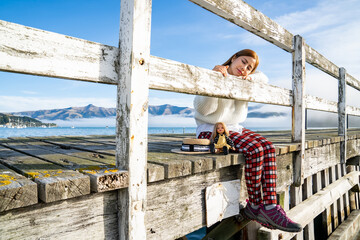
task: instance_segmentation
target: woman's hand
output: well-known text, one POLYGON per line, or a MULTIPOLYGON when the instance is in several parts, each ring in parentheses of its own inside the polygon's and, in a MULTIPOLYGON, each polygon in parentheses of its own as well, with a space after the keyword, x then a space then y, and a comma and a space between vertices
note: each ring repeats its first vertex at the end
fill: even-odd
POLYGON ((225 78, 228 74, 227 69, 230 67, 228 66, 217 65, 212 69, 215 71, 217 71, 223 74, 223 75, 225 78))

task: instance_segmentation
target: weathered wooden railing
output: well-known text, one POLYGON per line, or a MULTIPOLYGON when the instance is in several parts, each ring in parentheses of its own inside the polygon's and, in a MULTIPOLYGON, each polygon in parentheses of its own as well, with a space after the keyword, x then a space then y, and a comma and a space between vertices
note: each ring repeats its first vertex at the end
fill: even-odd
MULTIPOLYGON (((300 147, 294 154, 294 178, 290 187, 291 198, 289 214, 296 219, 300 216, 307 215, 306 222, 303 218, 300 223, 307 224, 303 235, 310 240, 314 238, 313 219, 322 212, 326 225, 331 227, 331 213, 334 230, 339 224, 337 212, 341 223, 349 214, 351 209, 358 208, 358 195, 353 195, 348 191, 358 183, 358 167, 349 169, 346 176, 345 163, 350 156, 346 156, 346 115, 360 116, 360 108, 345 105, 346 84, 360 91, 360 82, 306 44, 302 36, 295 36, 263 14, 242 1, 234 0, 190 0, 193 2, 285 50, 293 55, 293 86, 292 90, 261 83, 239 79, 233 76, 227 77, 227 83, 220 90, 216 83, 222 74, 213 71, 157 57, 150 56, 151 0, 123 0, 121 3, 119 48, 104 45, 16 24, 0 20, 0 71, 6 71, 51 77, 118 85, 117 103, 117 167, 129 170, 129 188, 119 191, 120 210, 119 219, 120 239, 145 239, 146 233, 144 218, 146 207, 146 191, 147 125, 148 88, 152 89, 225 98, 293 107, 292 141, 300 143, 300 147), (312 159, 306 159, 305 132, 305 109, 310 109, 338 113, 339 117, 339 143, 330 146, 339 148, 339 158, 322 164, 318 163, 314 169, 308 167, 312 159), (335 102, 305 94, 305 61, 339 80, 339 101, 335 102)), ((287 189, 280 196, 287 210, 289 198, 287 189)), ((276 231, 261 229, 260 235, 279 235, 276 231)), ((327 235, 333 230, 328 226, 327 235)), ((352 157, 360 155, 356 152, 352 157)), ((285 235, 290 237, 295 234, 285 235)))

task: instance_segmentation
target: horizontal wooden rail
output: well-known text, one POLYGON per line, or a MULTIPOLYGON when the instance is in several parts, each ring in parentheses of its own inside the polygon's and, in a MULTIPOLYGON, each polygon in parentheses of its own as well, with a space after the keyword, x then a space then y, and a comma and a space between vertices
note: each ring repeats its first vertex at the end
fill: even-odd
POLYGON ((5 71, 23 73, 44 76, 95 82, 113 84, 117 84, 117 80, 116 65, 118 52, 117 48, 64 35, 33 28, 0 20, 0 56, 0 70, 5 71))
POLYGON ((217 84, 219 79, 225 79, 220 73, 214 71, 169 60, 156 57, 152 57, 149 69, 151 78, 150 87, 152 89, 179 92, 184 93, 204 95, 216 97, 229 98, 240 100, 287 106, 291 106, 292 102, 291 91, 287 89, 253 81, 247 80, 239 80, 240 78, 233 76, 228 76, 222 85, 217 84))
MULTIPOLYGON (((248 4, 243 1, 235 0, 189 0, 192 2, 239 26, 256 35, 266 40, 288 52, 293 52, 293 39, 294 35, 271 19, 248 4)), ((325 57, 309 46, 305 44, 306 62, 334 77, 339 78, 339 67, 327 59, 325 57)), ((360 91, 360 81, 349 74, 346 74, 346 83, 356 89, 360 91)))
MULTIPOLYGON (((0 20, 0 34, 7 38, 0 38, 0 70, 5 71, 36 75, 108 84, 117 85, 117 60, 118 48, 54 33, 0 20)), ((150 81, 150 88, 153 89, 203 95, 255 102, 287 106, 292 106, 292 94, 290 90, 270 85, 244 80, 240 82, 238 77, 228 76, 225 83, 221 88, 215 84, 219 78, 223 79, 222 74, 206 69, 162 58, 151 56, 149 65, 150 81)), ((306 104, 308 109, 333 112, 337 112, 337 103, 316 97, 307 96, 306 104)), ((360 116, 360 109, 348 106, 348 114, 360 116)))
MULTIPOLYGON (((340 198, 352 188, 359 184, 359 171, 354 171, 344 176, 318 192, 306 200, 302 202, 287 212, 287 216, 294 221, 299 223, 303 226, 307 225, 311 221, 318 215, 336 201, 340 198)), ((262 238, 260 239, 279 239, 278 235, 282 234, 283 239, 290 239, 297 234, 295 233, 286 233, 279 230, 269 230, 265 228, 262 228, 258 231, 262 238)))

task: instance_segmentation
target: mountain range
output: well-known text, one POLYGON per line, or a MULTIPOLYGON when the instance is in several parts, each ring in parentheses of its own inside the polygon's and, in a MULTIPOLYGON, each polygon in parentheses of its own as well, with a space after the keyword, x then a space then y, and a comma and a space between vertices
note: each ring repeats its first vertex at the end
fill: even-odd
MULTIPOLYGON (((60 109, 44 110, 31 111, 15 112, 11 113, 12 115, 32 117, 41 120, 45 119, 48 120, 69 120, 87 118, 99 118, 116 117, 116 108, 110 108, 98 107, 92 104, 90 104, 84 107, 72 107, 60 109)), ((149 114, 154 116, 169 115, 180 115, 184 117, 192 117, 195 111, 191 108, 185 107, 179 107, 166 104, 167 105, 153 106, 149 106, 149 114)))
MULTIPOLYGON (((69 120, 87 118, 101 118, 116 117, 116 108, 110 108, 98 107, 92 104, 88 105, 83 107, 72 107, 60 109, 44 110, 32 111, 14 112, 9 114, 20 116, 25 116, 38 119, 39 120, 69 120)), ((174 115, 178 115, 182 117, 194 117, 194 109, 187 107, 181 107, 165 104, 166 105, 152 106, 150 105, 148 109, 150 115, 155 116, 174 115)), ((248 118, 264 118, 284 116, 287 114, 280 112, 265 112, 253 111, 259 108, 258 106, 249 107, 248 118)))

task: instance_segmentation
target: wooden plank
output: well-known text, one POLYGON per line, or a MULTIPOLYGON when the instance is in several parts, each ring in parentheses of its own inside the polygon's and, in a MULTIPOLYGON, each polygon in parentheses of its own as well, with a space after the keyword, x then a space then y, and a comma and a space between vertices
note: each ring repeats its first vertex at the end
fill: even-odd
POLYGON ((247 220, 240 216, 236 216, 225 219, 210 232, 202 239, 229 239, 238 232, 252 222, 249 220, 247 220))
POLYGON ((0 165, 0 212, 6 211, 11 209, 23 207, 35 204, 38 202, 37 188, 37 184, 21 175, 10 169, 1 164, 0 165))
POLYGON ((31 139, 35 139, 41 141, 59 146, 64 149, 75 149, 83 151, 87 151, 106 155, 110 155, 110 156, 115 154, 115 150, 113 146, 106 145, 97 143, 88 143, 81 141, 64 137, 50 137, 52 138, 44 137, 30 137, 31 139))
POLYGON ((262 13, 255 9, 251 6, 243 1, 231 0, 190 0, 190 1, 223 18, 247 30, 281 48, 288 52, 292 52, 292 45, 293 35, 281 26, 262 13))
POLYGON ((338 103, 334 101, 332 101, 318 97, 309 95, 307 95, 305 96, 305 100, 306 108, 308 109, 321 111, 337 113, 338 111, 338 103))
MULTIPOLYGON (((300 204, 302 200, 302 184, 300 187, 296 187, 294 184, 290 186, 290 209, 291 209, 300 204)), ((303 230, 296 234, 296 239, 301 240, 303 239, 303 230)))
POLYGON ((156 164, 148 163, 147 166, 148 166, 147 171, 147 181, 148 183, 153 182, 159 181, 164 179, 165 177, 165 171, 164 166, 156 164))
POLYGON ((337 240, 339 239, 344 240, 348 240, 355 239, 355 236, 357 236, 360 230, 360 210, 354 210, 349 216, 331 235, 328 239, 329 240, 337 240))
MULTIPOLYGON (((303 191, 303 199, 305 200, 309 198, 313 195, 313 176, 310 176, 305 179, 304 178, 303 191)), ((303 231, 304 233, 304 239, 307 240, 313 240, 315 239, 314 222, 315 221, 310 221, 304 229, 303 231)))
POLYGON ((52 203, 41 203, 33 206, 0 213, 0 226, 1 240, 26 239, 106 239, 113 240, 118 239, 117 220, 117 195, 115 190, 111 192, 99 193, 52 203))
MULTIPOLYGON (((332 231, 333 231, 337 228, 339 224, 338 217, 338 203, 339 199, 342 199, 342 195, 340 198, 331 205, 331 215, 333 227, 332 231)), ((331 183, 337 180, 336 175, 335 167, 337 166, 337 165, 330 167, 330 183, 331 183)))
POLYGON ((194 158, 194 156, 186 156, 188 155, 180 156, 176 155, 172 153, 163 153, 160 155, 156 153, 149 152, 148 155, 148 162, 150 163, 154 163, 163 166, 165 171, 165 178, 168 179, 173 178, 190 175, 192 174, 192 163, 189 159, 194 158))
POLYGON ((225 78, 220 73, 210 70, 170 60, 152 57, 150 65, 150 74, 151 78, 150 87, 152 89, 178 92, 183 93, 202 95, 239 100, 263 103, 268 103, 277 105, 290 106, 292 105, 291 94, 290 90, 270 85, 249 80, 243 80, 238 77, 232 76, 227 76, 226 79, 227 83, 220 91, 216 83, 221 79, 225 78), (268 94, 270 92, 273 94, 268 94))
POLYGON ((303 182, 303 162, 305 158, 305 97, 305 51, 304 47, 305 43, 302 37, 297 34, 294 38, 294 45, 293 60, 292 83, 293 95, 292 118, 292 142, 298 142, 302 145, 300 151, 295 153, 294 162, 294 182, 295 186, 299 187, 303 182))
POLYGON ((54 145, 43 142, 39 142, 35 140, 31 140, 24 138, 13 138, 16 142, 9 142, 5 145, 24 153, 64 167, 76 171, 80 172, 90 177, 90 186, 92 192, 99 192, 113 190, 126 187, 128 186, 128 175, 127 171, 121 170, 115 168, 115 161, 113 158, 110 164, 103 162, 109 162, 104 159, 109 158, 109 157, 92 153, 92 158, 86 155, 90 154, 82 152, 82 154, 75 150, 67 149, 55 148, 54 145), (98 160, 98 159, 104 160, 102 162, 98 160), (32 152, 36 151, 36 155, 32 152))
MULTIPOLYGON (((299 223, 304 226, 314 219, 318 215, 332 204, 339 198, 348 191, 354 186, 359 183, 359 172, 353 172, 348 174, 316 193, 306 200, 302 202, 295 207, 291 209, 287 212, 287 216, 294 221, 299 223)), ((262 236, 267 237, 266 239, 270 239, 270 236, 275 236, 275 239, 278 239, 280 234, 282 235, 282 239, 290 239, 296 235, 296 233, 289 233, 278 230, 269 230, 265 228, 260 228, 259 232, 261 232, 262 236)))
POLYGON ((339 71, 338 92, 338 135, 344 137, 344 138, 345 139, 340 142, 340 163, 345 163, 347 158, 346 157, 346 147, 347 127, 347 123, 346 102, 346 84, 345 77, 346 71, 344 68, 340 68, 339 71))
MULTIPOLYGON (((148 187, 146 219, 147 239, 153 239, 172 240, 181 237, 206 225, 204 193, 206 187, 218 182, 229 181, 238 179, 238 173, 241 169, 241 165, 234 166, 218 169, 200 174, 191 175, 184 177, 171 179, 170 181, 161 181, 155 184, 150 184, 148 187), (168 211, 172 209, 176 209, 176 211, 168 211)), ((241 192, 246 191, 245 189, 241 189, 241 192)))
POLYGON ((5 71, 30 74, 51 77, 88 81, 102 83, 113 84, 117 83, 116 61, 117 57, 117 48, 64 35, 24 26, 17 24, 0 20, 0 36, 7 36, 0 39, 0 59, 2 59, 0 66, 0 70, 5 71))
POLYGON ((82 174, 48 162, 11 150, 0 145, 0 162, 10 168, 14 169, 27 177, 31 178, 38 186, 38 197, 44 202, 51 202, 86 195, 90 193, 90 180, 88 176, 82 174))
POLYGON ((151 0, 130 0, 126 1, 121 1, 120 12, 119 59, 119 66, 117 94, 116 157, 116 164, 119 168, 129 170, 129 186, 127 191, 119 191, 119 235, 120 239, 146 239, 145 219, 147 187, 147 143, 148 121, 149 66, 150 58, 150 42, 151 16, 152 4, 151 0))
MULTIPOLYGON (((332 230, 332 226, 331 211, 331 206, 327 206, 322 213, 322 221, 323 227, 327 237, 331 234, 332 230)), ((326 168, 321 172, 322 184, 323 189, 330 185, 329 171, 329 168, 326 168)))

